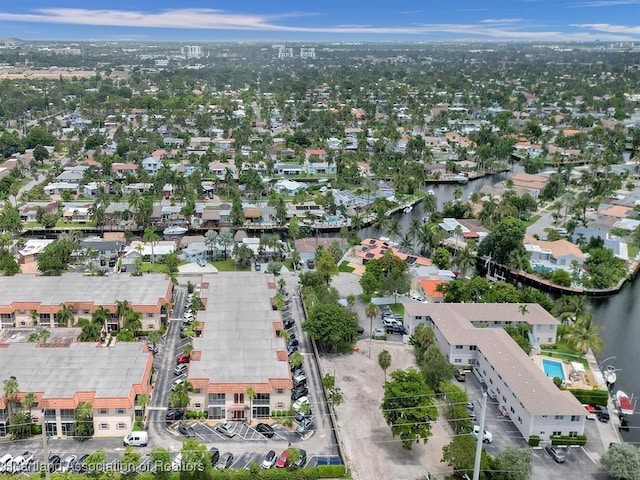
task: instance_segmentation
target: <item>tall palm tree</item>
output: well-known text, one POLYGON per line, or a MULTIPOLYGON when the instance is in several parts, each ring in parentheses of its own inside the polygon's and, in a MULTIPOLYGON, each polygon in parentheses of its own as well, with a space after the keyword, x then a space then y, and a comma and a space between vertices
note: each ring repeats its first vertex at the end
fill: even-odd
POLYGON ((144 202, 144 198, 137 189, 133 189, 127 196, 127 201, 129 208, 133 211, 138 212, 141 208, 144 202))
POLYGON ((246 397, 248 398, 249 402, 249 424, 251 424, 252 420, 252 413, 253 402, 257 395, 256 391, 253 387, 249 386, 246 390, 246 397))
POLYGON ((124 323, 123 325, 125 329, 128 329, 135 334, 142 330, 142 314, 133 310, 130 307, 124 317, 124 323))
POLYGON ((466 247, 457 252, 454 261, 457 266, 460 273, 460 278, 464 280, 466 277, 468 272, 474 269, 476 264, 476 260, 474 254, 470 246, 464 246, 466 247))
POLYGON ((387 230, 387 234, 389 234, 394 242, 396 237, 401 235, 402 231, 402 226, 401 228, 399 217, 398 219, 397 217, 392 219, 389 223, 387 230))
POLYGON ((599 334, 600 326, 594 323, 592 314, 585 314, 570 327, 568 329, 562 337, 574 345, 581 354, 586 354, 589 350, 593 350, 597 354, 602 353, 604 342, 599 334))
POLYGON ((590 308, 586 301, 586 296, 561 296, 556 302, 553 309, 553 314, 560 320, 563 325, 567 325, 575 322, 586 315, 590 315, 590 308))
POLYGON ((209 255, 209 259, 212 259, 213 257, 212 253, 215 246, 218 241, 218 233, 214 230, 208 230, 205 234, 205 245, 207 249, 209 255))
POLYGON ((16 401, 18 397, 19 390, 19 386, 16 378, 12 376, 8 379, 4 381, 4 389, 3 391, 5 402, 7 406, 8 413, 11 414, 13 406, 16 401))
POLYGON ((373 303, 369 302, 365 308, 365 313, 366 317, 370 320, 370 331, 369 354, 369 359, 371 355, 371 343, 373 336, 373 319, 377 317, 379 313, 379 307, 373 303))
POLYGON ((60 304, 61 308, 56 314, 58 321, 59 326, 65 327, 68 326, 73 326, 74 322, 74 316, 72 311, 72 307, 65 304, 60 304))
POLYGON ((184 408, 188 407, 190 400, 190 394, 194 392, 195 390, 192 383, 188 381, 185 381, 175 387, 174 391, 169 395, 169 404, 171 407, 180 408, 184 409, 184 408))
POLYGON ((155 262, 154 246, 156 242, 160 241, 160 237, 155 228, 153 227, 148 227, 144 229, 143 238, 142 236, 144 242, 151 243, 152 255, 152 263, 156 263, 155 262))
POLYGON ((384 372, 385 380, 385 384, 386 382, 386 372, 389 367, 391 363, 391 355, 386 349, 381 351, 378 357, 378 361, 379 365, 384 372))

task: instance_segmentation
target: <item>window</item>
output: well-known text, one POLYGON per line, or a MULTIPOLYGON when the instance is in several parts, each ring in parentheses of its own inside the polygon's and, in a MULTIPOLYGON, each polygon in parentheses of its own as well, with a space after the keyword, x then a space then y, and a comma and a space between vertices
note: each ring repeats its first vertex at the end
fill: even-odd
POLYGON ((564 416, 562 415, 557 415, 553 418, 555 418, 555 420, 563 420, 564 418, 564 416))
POLYGON ((560 431, 554 431, 553 433, 552 431, 552 436, 561 436, 562 434, 562 432, 560 431))
POLYGON ((85 315, 89 315, 90 313, 91 312, 87 309, 88 310, 83 310, 83 314, 85 315))
POLYGON ((194 408, 198 408, 197 409, 201 408, 201 403, 197 402, 198 403, 194 403, 194 408))
POLYGON ((553 341, 552 337, 548 337, 548 342, 546 343, 553 343, 553 341))
POLYGON ((237 404, 243 404, 244 402, 244 393, 235 393, 234 396, 234 403, 237 404))
POLYGON ((122 422, 117 424, 117 429, 120 430, 124 430, 126 428, 126 424, 122 422))
POLYGON ((514 414, 515 412, 514 408, 511 406, 510 409, 511 413, 514 414))
POLYGON ((548 418, 548 416, 546 415, 542 415, 543 420, 544 419, 548 418))
POLYGON ((284 407, 284 403, 282 402, 277 402, 276 407, 276 408, 281 409, 285 408, 284 407))
POLYGON ((476 362, 476 360, 474 359, 469 359, 468 362, 470 365, 474 365, 476 362))
POLYGON ((196 394, 200 394, 202 393, 202 389, 200 388, 196 388, 198 389, 194 389, 194 393, 196 394))
POLYGON ((578 436, 578 432, 576 431, 572 431, 570 432, 569 433, 569 437, 576 438, 578 436))
POLYGON ((109 428, 108 424, 106 423, 100 423, 99 428, 101 430, 108 430, 109 428))
POLYGON ((279 388, 277 389, 276 390, 276 394, 283 394, 285 393, 285 389, 279 388))
POLYGON ((573 415, 572 417, 571 415, 571 422, 574 422, 579 421, 580 417, 578 416, 573 415))
POLYGON ((518 417, 518 421, 521 425, 522 424, 522 420, 521 417, 518 417))
POLYGON ((454 361, 454 363, 462 363, 462 359, 456 358, 454 361))
POLYGON ((153 330, 155 326, 154 324, 147 324, 147 329, 149 330, 153 330))
POLYGON ((147 316, 147 318, 153 318, 154 316, 154 314, 152 313, 148 313, 147 316))
POLYGON ((108 414, 108 409, 103 409, 105 408, 99 410, 100 415, 101 414, 104 415, 108 414))
POLYGON ((471 345, 469 348, 469 350, 475 351, 476 349, 477 351, 477 346, 475 345, 471 345))
POLYGON ((455 348, 456 350, 460 350, 463 349, 463 345, 456 345, 455 348))
POLYGON ((119 415, 121 415, 125 414, 125 409, 119 408, 116 413, 119 415))

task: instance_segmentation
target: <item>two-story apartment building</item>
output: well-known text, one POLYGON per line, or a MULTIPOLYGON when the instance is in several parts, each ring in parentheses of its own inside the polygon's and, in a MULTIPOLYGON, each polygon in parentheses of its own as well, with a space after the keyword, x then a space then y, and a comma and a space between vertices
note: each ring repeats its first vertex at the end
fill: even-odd
POLYGON ((206 410, 210 419, 232 420, 239 421, 267 418, 275 411, 285 411, 289 409, 292 384, 285 341, 279 334, 283 327, 280 313, 272 308, 272 299, 277 291, 274 277, 247 272, 236 272, 223 275, 203 275, 200 294, 207 307, 205 311, 199 312, 198 319, 203 332, 201 337, 193 339, 194 352, 189 366, 188 379, 193 385, 195 390, 190 399, 190 409, 206 410), (257 396, 251 401, 247 396, 247 387, 252 387, 257 396))
POLYGON ((118 302, 126 301, 133 310, 142 314, 142 330, 157 330, 166 319, 167 305, 171 303, 173 286, 169 277, 163 274, 150 274, 139 277, 123 274, 108 276, 88 276, 78 273, 69 273, 58 277, 40 276, 29 274, 19 274, 12 277, 0 277, 0 329, 13 327, 28 328, 37 325, 44 328, 59 328, 58 313, 63 305, 70 306, 76 320, 81 317, 90 318, 93 312, 102 307, 108 310, 111 314, 106 323, 106 328, 110 331, 117 331, 120 327, 117 312, 118 302))
POLYGON ((528 310, 522 314, 519 304, 427 304, 413 302, 405 304, 405 324, 412 334, 417 324, 425 324, 434 330, 437 345, 452 364, 459 366, 470 366, 490 397, 498 402, 501 411, 508 415, 525 439, 535 434, 545 441, 552 436, 575 436, 584 434, 586 413, 580 402, 568 391, 560 390, 535 362, 523 351, 503 328, 508 325, 527 325, 533 346, 555 343, 558 321, 537 304, 526 304, 528 310))
MULTIPOLYGON (((102 347, 93 343, 76 343, 66 346, 50 346, 31 343, 13 343, 0 345, 3 353, 0 357, 0 369, 6 378, 15 377, 19 385, 18 402, 29 392, 36 394, 36 401, 32 408, 32 418, 42 418, 47 436, 61 437, 74 436, 75 410, 81 402, 89 402, 93 407, 94 436, 99 437, 123 436, 132 431, 136 415, 136 407, 139 403, 139 394, 151 394, 151 380, 153 357, 145 343, 134 343, 120 342, 111 347, 102 347)), ((0 398, 0 435, 6 435, 9 409, 5 398, 0 398)))

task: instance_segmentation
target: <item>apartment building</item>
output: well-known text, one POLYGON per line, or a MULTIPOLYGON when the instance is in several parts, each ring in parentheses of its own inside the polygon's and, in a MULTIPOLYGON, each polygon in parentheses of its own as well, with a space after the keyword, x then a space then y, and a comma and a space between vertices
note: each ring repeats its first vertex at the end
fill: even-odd
POLYGON ((194 353, 189 367, 188 380, 193 384, 195 391, 190 400, 190 409, 207 410, 209 418, 238 421, 268 418, 273 411, 284 411, 290 409, 290 397, 292 385, 285 342, 278 334, 283 327, 280 313, 272 308, 272 300, 277 291, 274 276, 250 272, 229 272, 222 276, 215 274, 203 275, 200 293, 207 310, 198 313, 198 317, 202 330, 202 336, 193 339, 194 353), (247 390, 250 386, 257 396, 251 401, 247 395, 247 390))
MULTIPOLYGON (((32 417, 42 420, 48 436, 59 437, 74 436, 75 410, 81 402, 89 402, 93 407, 94 437, 106 437, 123 436, 132 431, 136 415, 136 407, 142 394, 150 395, 153 358, 145 343, 132 343, 120 342, 111 347, 98 346, 94 343, 75 343, 65 347, 53 347, 31 343, 13 343, 0 345, 3 353, 0 357, 0 369, 4 376, 3 381, 14 376, 19 386, 18 402, 28 393, 35 393, 36 401, 32 408, 32 417)), ((0 435, 6 435, 9 406, 4 396, 0 401, 0 435)), ((140 406, 138 415, 144 414, 140 406)))
POLYGON ((80 273, 70 273, 57 277, 41 276, 30 274, 20 274, 10 277, 0 277, 0 329, 16 327, 23 328, 38 326, 45 328, 59 328, 58 315, 62 305, 70 306, 76 320, 81 317, 90 318, 93 312, 102 307, 112 313, 106 324, 107 331, 116 331, 120 328, 116 311, 118 303, 126 300, 133 310, 142 314, 142 330, 157 330, 166 319, 168 306, 172 299, 173 285, 169 277, 164 274, 149 274, 141 276, 133 276, 124 273, 108 276, 86 276, 80 273))
POLYGON ((417 324, 425 324, 434 330, 437 345, 452 364, 459 366, 471 366, 475 375, 491 398, 498 402, 500 410, 509 417, 526 440, 534 434, 547 441, 551 436, 576 436, 584 434, 586 411, 579 401, 568 391, 560 390, 533 359, 523 351, 503 328, 508 325, 518 326, 525 325, 529 332, 529 338, 535 350, 542 344, 554 344, 559 322, 537 304, 526 304, 526 312, 522 312, 519 304, 425 304, 414 302, 405 304, 405 325, 412 334, 417 324))

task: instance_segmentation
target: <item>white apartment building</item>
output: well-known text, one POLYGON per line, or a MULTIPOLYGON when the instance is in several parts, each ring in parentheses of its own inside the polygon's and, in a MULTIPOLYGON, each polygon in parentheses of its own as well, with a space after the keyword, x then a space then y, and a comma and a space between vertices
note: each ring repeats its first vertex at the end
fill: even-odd
POLYGON ((576 436, 584 434, 586 411, 579 401, 568 391, 560 390, 533 360, 518 345, 503 328, 508 325, 526 325, 529 330, 529 337, 535 348, 541 344, 555 344, 558 321, 537 304, 526 304, 528 312, 522 313, 519 304, 425 304, 414 302, 405 305, 404 323, 412 334, 417 324, 425 324, 434 330, 437 345, 452 364, 459 366, 470 366, 490 397, 498 402, 501 411, 505 412, 527 441, 533 434, 546 441, 552 436, 576 436))

